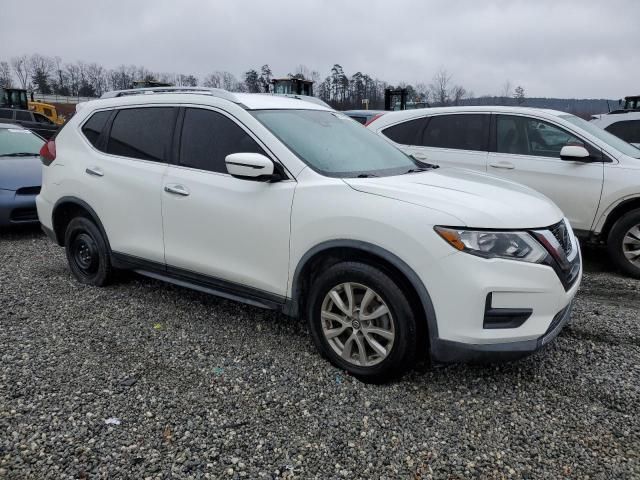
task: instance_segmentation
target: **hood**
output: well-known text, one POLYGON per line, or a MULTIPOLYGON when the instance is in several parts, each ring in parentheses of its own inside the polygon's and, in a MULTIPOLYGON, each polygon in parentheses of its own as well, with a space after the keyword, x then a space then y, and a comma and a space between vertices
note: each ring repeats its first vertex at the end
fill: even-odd
POLYGON ((38 155, 31 157, 0 157, 0 189, 9 190, 16 190, 23 187, 41 186, 42 178, 42 164, 38 155))
POLYGON ((550 226, 561 220, 563 215, 559 208, 545 196, 529 188, 516 183, 468 170, 449 168, 441 168, 425 172, 378 178, 349 178, 344 181, 357 191, 384 196, 437 210, 456 217, 462 221, 463 225, 451 225, 479 228, 530 229, 550 226))

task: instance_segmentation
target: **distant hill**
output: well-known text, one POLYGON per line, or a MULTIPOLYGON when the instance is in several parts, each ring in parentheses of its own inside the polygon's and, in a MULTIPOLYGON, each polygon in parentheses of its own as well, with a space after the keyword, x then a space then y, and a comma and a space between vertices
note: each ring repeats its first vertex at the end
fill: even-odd
POLYGON ((520 104, 517 99, 509 97, 496 97, 486 96, 476 98, 467 99, 460 101, 461 105, 478 106, 492 105, 515 106, 519 106, 535 108, 544 108, 562 111, 576 115, 588 119, 591 115, 609 112, 609 108, 607 102, 612 110, 618 107, 618 100, 596 99, 571 99, 533 97, 524 99, 520 104))

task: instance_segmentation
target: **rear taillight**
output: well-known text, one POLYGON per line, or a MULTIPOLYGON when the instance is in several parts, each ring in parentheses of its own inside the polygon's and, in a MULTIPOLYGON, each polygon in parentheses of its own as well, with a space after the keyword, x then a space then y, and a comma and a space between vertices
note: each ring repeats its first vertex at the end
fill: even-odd
POLYGON ((56 158, 56 146, 54 140, 48 140, 42 147, 40 151, 40 157, 42 162, 45 166, 49 166, 56 158))
POLYGON ((363 125, 367 126, 369 125, 373 122, 382 116, 385 113, 379 113, 374 116, 363 125))

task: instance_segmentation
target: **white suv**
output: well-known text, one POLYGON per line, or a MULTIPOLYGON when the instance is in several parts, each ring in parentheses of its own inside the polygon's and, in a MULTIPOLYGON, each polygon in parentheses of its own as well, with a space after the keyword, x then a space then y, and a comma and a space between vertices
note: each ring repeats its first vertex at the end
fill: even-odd
POLYGON ((50 238, 65 248, 71 271, 80 282, 98 286, 108 283, 115 269, 129 269, 154 278, 308 319, 316 345, 334 364, 364 379, 379 380, 400 373, 427 352, 436 361, 518 357, 536 350, 555 337, 570 316, 570 307, 581 278, 581 256, 574 234, 557 206, 531 189, 480 174, 425 167, 341 113, 317 104, 270 95, 234 94, 220 90, 166 89, 152 93, 144 90, 116 92, 108 98, 86 103, 42 151, 43 185, 37 200, 39 219, 50 238))
POLYGON ((422 161, 440 165, 462 167, 487 173, 531 187, 553 200, 564 212, 578 236, 590 241, 607 245, 610 256, 622 271, 640 279, 640 150, 592 123, 572 115, 558 111, 526 108, 489 106, 485 107, 453 107, 413 110, 387 113, 370 124, 369 128, 389 139, 407 153, 422 161))

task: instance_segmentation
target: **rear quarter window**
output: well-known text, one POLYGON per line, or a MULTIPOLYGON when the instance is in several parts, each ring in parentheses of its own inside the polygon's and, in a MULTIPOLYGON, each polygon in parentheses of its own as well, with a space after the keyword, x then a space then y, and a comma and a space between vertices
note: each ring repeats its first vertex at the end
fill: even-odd
POLYGON ((419 141, 424 127, 428 121, 428 118, 419 118, 417 119, 409 120, 392 126, 382 130, 382 134, 396 143, 406 145, 419 145, 419 141))
POLYGON ((81 129, 83 134, 92 145, 100 150, 104 150, 103 148, 99 148, 98 141, 103 130, 112 111, 101 111, 93 114, 89 118, 84 124, 81 129))

